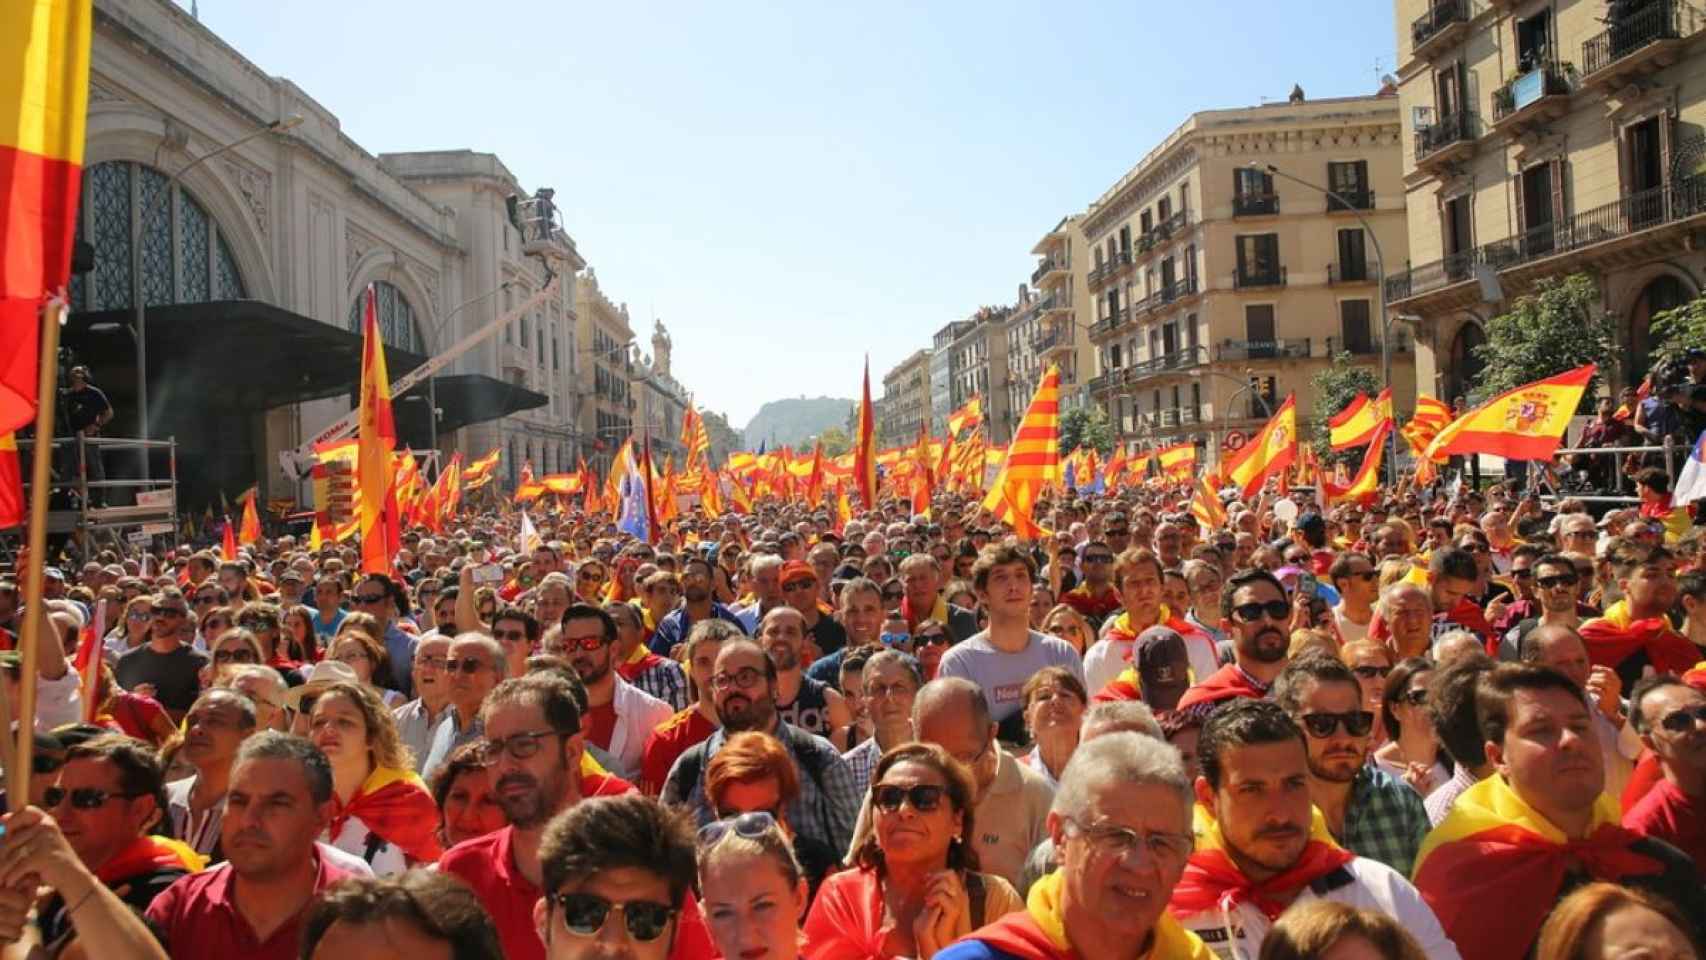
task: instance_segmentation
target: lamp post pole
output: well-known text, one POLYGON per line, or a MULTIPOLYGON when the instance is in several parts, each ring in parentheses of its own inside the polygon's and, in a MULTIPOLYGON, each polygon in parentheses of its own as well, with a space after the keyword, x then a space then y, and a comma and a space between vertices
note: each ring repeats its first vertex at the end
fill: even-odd
MULTIPOLYGON (((139 417, 139 439, 146 441, 150 438, 146 366, 146 296, 143 287, 141 246, 142 224, 152 209, 139 202, 131 227, 131 267, 133 310, 133 327, 136 343, 137 408, 139 417)), ((174 190, 186 173, 210 159, 224 154, 264 134, 282 132, 298 125, 304 120, 301 114, 292 114, 268 124, 192 160, 170 176, 160 193, 161 202, 169 202, 174 190)), ((150 457, 148 447, 142 447, 142 479, 150 479, 150 457)), ((170 234, 170 219, 168 215, 168 234, 170 234)), ((168 252, 168 265, 173 258, 168 252)))

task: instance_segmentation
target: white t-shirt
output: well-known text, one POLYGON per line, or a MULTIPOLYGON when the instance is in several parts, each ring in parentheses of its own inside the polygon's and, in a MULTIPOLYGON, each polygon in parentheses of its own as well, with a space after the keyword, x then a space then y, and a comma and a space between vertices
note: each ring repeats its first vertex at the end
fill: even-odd
POLYGON ((1021 709, 1021 692, 1026 681, 1045 667, 1058 666, 1068 668, 1082 681, 1084 674, 1083 664, 1077 651, 1063 640, 1032 630, 1028 632, 1028 643, 1023 650, 1011 653, 996 650, 990 643, 987 629, 948 649, 941 659, 938 669, 938 677, 958 676, 972 680, 982 689, 994 721, 998 723, 1021 709))
POLYGON ((1359 642, 1367 639, 1369 624, 1359 624, 1345 616, 1342 602, 1332 608, 1333 615, 1343 643, 1359 642))

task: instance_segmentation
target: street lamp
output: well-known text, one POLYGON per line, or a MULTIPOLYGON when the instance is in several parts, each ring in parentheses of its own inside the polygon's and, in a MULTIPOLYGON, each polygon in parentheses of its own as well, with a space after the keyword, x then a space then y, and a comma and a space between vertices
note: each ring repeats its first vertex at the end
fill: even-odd
MULTIPOLYGON (((137 404, 140 425, 139 439, 146 441, 150 438, 146 370, 146 296, 143 288, 141 245, 142 225, 151 209, 140 206, 133 220, 131 234, 131 266, 136 348, 137 404)), ((184 174, 203 163, 267 133, 279 133, 300 125, 304 119, 301 114, 289 114, 190 161, 169 177, 160 195, 167 202, 184 174)), ((150 479, 150 455, 145 444, 142 449, 142 480, 150 479)))
MULTIPOLYGON (((1390 331, 1383 256, 1377 233, 1352 202, 1343 196, 1329 189, 1279 170, 1274 164, 1251 161, 1247 166, 1259 169, 1265 169, 1267 173, 1319 192, 1340 204, 1342 209, 1352 214, 1363 228, 1373 246, 1376 264, 1381 335, 1382 379, 1389 390, 1392 384, 1390 331)), ((1394 476, 1398 475, 1396 431, 1389 431, 1389 468, 1394 476)))

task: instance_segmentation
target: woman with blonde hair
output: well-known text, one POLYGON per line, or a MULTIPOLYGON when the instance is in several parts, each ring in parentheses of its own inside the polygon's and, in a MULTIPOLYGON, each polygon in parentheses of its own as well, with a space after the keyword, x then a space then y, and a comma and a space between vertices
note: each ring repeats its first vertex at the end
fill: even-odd
POLYGON ((322 840, 369 863, 377 875, 384 876, 402 872, 415 864, 436 862, 442 852, 437 837, 439 814, 433 795, 413 770, 415 760, 402 742, 391 714, 370 685, 335 682, 323 689, 315 699, 309 721, 309 740, 326 755, 332 768, 334 813, 322 840))
POLYGON ((1279 917, 1262 943, 1259 960, 1427 960, 1426 955, 1413 937, 1392 917, 1376 911, 1355 908, 1335 901, 1316 900, 1294 906, 1279 917))
POLYGON ((1050 609, 1044 619, 1041 632, 1058 637, 1074 647, 1081 656, 1089 646, 1096 642, 1096 637, 1087 620, 1076 610, 1068 604, 1060 603, 1050 609))
POLYGON ((1354 673, 1362 690, 1362 708, 1374 714, 1377 720, 1370 744, 1376 746, 1383 742, 1386 736, 1383 720, 1383 707, 1385 683, 1395 664, 1394 655, 1388 647, 1375 641, 1363 640, 1345 643, 1336 654, 1354 673))
POLYGON ((1021 760, 1043 776, 1053 786, 1058 786, 1060 775, 1078 745, 1081 722, 1090 698, 1084 685, 1072 671, 1062 667, 1045 667, 1027 680, 1021 691, 1021 712, 1035 748, 1021 760))
POLYGON ((701 907, 709 933, 721 957, 745 960, 797 960, 801 955, 802 939, 799 925, 810 901, 807 880, 790 844, 789 834, 770 812, 750 812, 714 821, 700 829, 696 855, 701 907))
POLYGON ((1560 901, 1541 928, 1533 955, 1538 960, 1610 960, 1617 957, 1638 957, 1642 960, 1699 960, 1699 945, 1690 940, 1692 926, 1670 901, 1619 884, 1598 882, 1584 885, 1560 901))
MULTIPOLYGON (((341 627, 328 649, 326 659, 339 661, 352 669, 362 683, 374 689, 387 707, 393 709, 407 700, 399 692, 379 687, 372 679, 377 676, 389 676, 389 659, 383 643, 359 624, 351 625, 350 621, 361 615, 352 614, 341 627)), ((368 621, 373 622, 372 616, 365 616, 368 621)))

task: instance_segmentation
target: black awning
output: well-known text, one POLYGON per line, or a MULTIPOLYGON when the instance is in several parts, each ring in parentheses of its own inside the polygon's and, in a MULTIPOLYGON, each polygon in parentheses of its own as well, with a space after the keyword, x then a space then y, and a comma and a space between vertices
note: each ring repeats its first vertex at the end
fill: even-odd
MULTIPOLYGON (((439 432, 441 436, 466 426, 485 422, 523 411, 542 407, 550 403, 547 395, 489 376, 477 374, 438 375, 435 383, 437 406, 443 413, 439 422, 439 432)), ((400 430, 408 430, 418 417, 424 425, 424 404, 397 401, 394 405, 400 430)), ((409 399, 428 396, 428 385, 422 382, 405 395, 409 399)))

